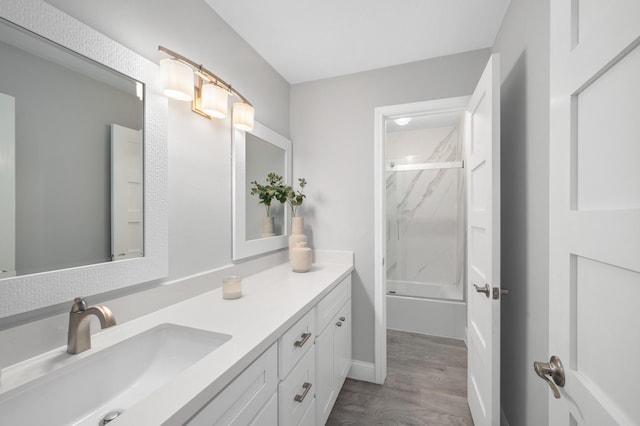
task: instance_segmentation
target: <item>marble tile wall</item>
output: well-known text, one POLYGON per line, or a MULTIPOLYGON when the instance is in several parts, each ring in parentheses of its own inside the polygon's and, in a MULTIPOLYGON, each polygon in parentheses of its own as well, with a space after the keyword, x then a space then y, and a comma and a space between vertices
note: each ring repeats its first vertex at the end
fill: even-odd
MULTIPOLYGON (((435 169, 409 171, 386 171, 387 195, 387 276, 389 289, 401 294, 429 297, 451 298, 449 290, 437 288, 443 286, 456 288, 461 284, 464 255, 464 173, 462 168, 435 169)), ((434 164, 461 160, 461 146, 457 127, 389 133, 387 137, 387 164, 434 164)), ((386 169, 393 170, 394 166, 386 169)))

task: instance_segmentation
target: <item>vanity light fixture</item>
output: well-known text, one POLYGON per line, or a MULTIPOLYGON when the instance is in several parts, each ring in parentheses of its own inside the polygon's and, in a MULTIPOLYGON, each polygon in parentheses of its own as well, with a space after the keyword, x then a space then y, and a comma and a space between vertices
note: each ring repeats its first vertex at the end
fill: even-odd
POLYGON ((207 118, 225 118, 228 111, 228 96, 233 95, 241 101, 233 104, 232 118, 233 126, 240 130, 249 131, 253 129, 254 117, 254 108, 250 102, 230 85, 210 71, 181 55, 162 46, 157 48, 171 57, 160 61, 160 69, 163 90, 166 95, 175 99, 185 101, 192 100, 192 110, 197 113, 207 118))
POLYGON ((191 101, 193 98, 193 74, 190 68, 176 59, 171 58, 167 58, 160 61, 160 76, 164 94, 169 97, 181 101, 191 101))
POLYGON ((228 110, 228 92, 221 87, 213 83, 205 83, 201 89, 201 100, 200 109, 208 115, 217 118, 225 118, 228 110))
POLYGON ((253 129, 254 123, 254 114, 253 107, 246 103, 242 102, 238 102, 233 104, 233 125, 238 129, 244 131, 249 131, 253 129))

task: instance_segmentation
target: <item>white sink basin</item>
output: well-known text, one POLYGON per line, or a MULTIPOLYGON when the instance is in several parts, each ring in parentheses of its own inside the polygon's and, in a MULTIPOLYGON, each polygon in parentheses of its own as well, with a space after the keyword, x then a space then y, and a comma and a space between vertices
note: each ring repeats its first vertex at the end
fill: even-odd
POLYGON ((162 324, 37 379, 0 396, 0 424, 9 425, 98 425, 106 414, 113 411, 123 412, 230 339, 232 336, 170 324, 162 324))

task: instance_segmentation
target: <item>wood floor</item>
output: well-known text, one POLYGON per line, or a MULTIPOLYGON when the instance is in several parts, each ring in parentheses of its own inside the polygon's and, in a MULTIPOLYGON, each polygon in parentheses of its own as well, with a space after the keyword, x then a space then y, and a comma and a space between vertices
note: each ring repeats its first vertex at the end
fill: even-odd
POLYGON ((387 378, 383 386, 365 382, 347 379, 339 395, 326 425, 382 425, 386 426, 399 425, 473 425, 466 398, 466 368, 467 352, 465 344, 458 340, 397 331, 388 330, 387 337, 387 378))

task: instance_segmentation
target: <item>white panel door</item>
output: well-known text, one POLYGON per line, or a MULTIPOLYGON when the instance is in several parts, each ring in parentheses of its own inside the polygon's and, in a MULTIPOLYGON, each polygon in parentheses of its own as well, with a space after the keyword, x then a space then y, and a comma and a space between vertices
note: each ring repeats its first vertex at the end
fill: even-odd
POLYGON ((143 256, 143 155, 142 130, 135 130, 113 124, 111 128, 111 155, 112 169, 111 178, 112 186, 111 190, 112 210, 112 260, 118 260, 139 257, 143 256))
POLYGON ((468 403, 476 426, 499 425, 500 421, 500 210, 500 103, 499 55, 493 54, 490 59, 471 98, 466 114, 465 133, 465 144, 467 155, 468 209, 467 246, 468 300, 468 403))
POLYGON ((640 296, 640 111, 640 0, 552 0, 551 5, 550 118, 550 246, 549 355, 558 356, 564 366, 565 384, 558 389, 557 400, 550 392, 549 423, 554 425, 640 425, 640 400, 638 386, 640 378, 640 320, 638 305, 640 296))
POLYGON ((16 227, 15 218, 16 201, 15 196, 15 97, 0 93, 0 278, 15 276, 15 231, 16 227))

